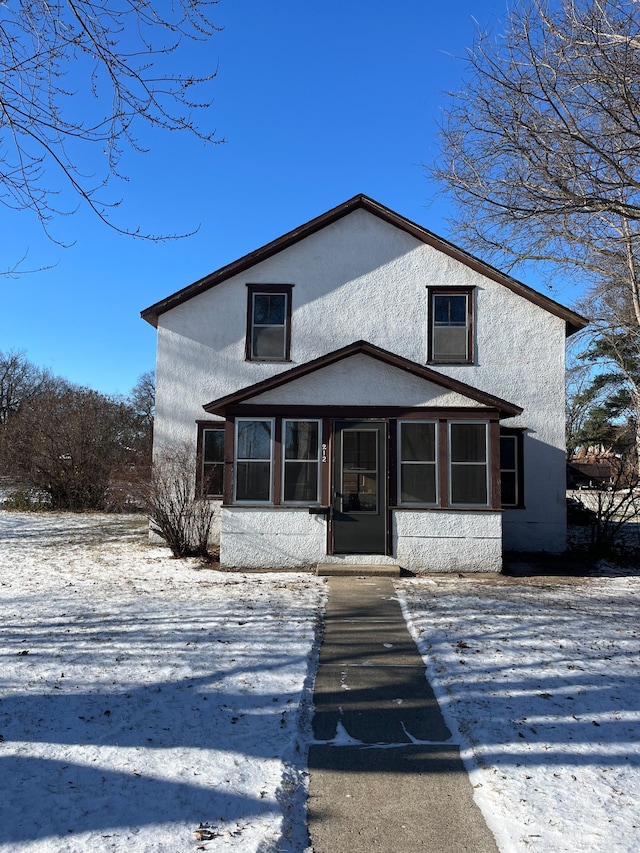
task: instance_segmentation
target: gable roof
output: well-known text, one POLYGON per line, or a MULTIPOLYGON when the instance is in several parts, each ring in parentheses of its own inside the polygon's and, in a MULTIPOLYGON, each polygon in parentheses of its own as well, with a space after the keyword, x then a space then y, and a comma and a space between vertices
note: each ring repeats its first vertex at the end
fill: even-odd
POLYGON ((424 243, 440 251, 564 320, 568 336, 588 325, 587 319, 468 253, 451 243, 363 194, 359 194, 271 242, 208 275, 141 311, 142 318, 157 328, 159 316, 205 291, 267 259, 353 212, 361 209, 404 231, 424 243))
POLYGON ((376 346, 364 340, 360 340, 327 354, 285 371, 204 405, 203 408, 210 414, 224 415, 227 407, 245 402, 258 395, 277 388, 357 354, 363 354, 437 385, 450 391, 454 391, 482 405, 499 411, 501 417, 511 417, 521 414, 523 409, 516 405, 437 372, 429 368, 376 346))

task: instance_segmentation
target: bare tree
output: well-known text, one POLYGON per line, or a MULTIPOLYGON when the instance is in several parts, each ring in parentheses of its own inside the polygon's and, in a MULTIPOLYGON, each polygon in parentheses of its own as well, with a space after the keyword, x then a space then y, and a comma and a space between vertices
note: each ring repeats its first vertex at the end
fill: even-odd
POLYGON ((431 171, 457 203, 456 232, 469 247, 508 269, 536 261, 552 280, 574 281, 577 270, 581 281, 590 287, 584 310, 593 318, 594 333, 608 344, 600 349, 604 364, 615 364, 626 379, 636 412, 640 412, 640 389, 629 367, 629 358, 640 362, 640 2, 635 0, 522 0, 511 12, 502 36, 480 33, 468 56, 468 72, 463 91, 453 95, 441 126, 441 156, 431 171))
POLYGON ((56 381, 48 370, 39 368, 28 360, 24 352, 14 351, 0 352, 0 426, 5 424, 27 403, 56 381))
POLYGON ((189 446, 185 445, 159 452, 154 460, 151 482, 147 493, 146 506, 150 519, 152 531, 163 539, 171 550, 174 557, 199 556, 205 558, 210 558, 210 539, 216 512, 216 504, 197 494, 195 482, 196 458, 189 446))
POLYGON ((137 134, 143 123, 160 131, 184 131, 207 143, 217 143, 210 119, 211 94, 208 85, 216 75, 216 61, 207 51, 207 42, 217 29, 210 16, 218 0, 176 0, 170 4, 144 0, 16 0, 0 4, 0 202, 12 209, 33 211, 50 237, 50 221, 60 213, 70 213, 79 202, 89 207, 102 221, 119 232, 156 239, 138 229, 115 223, 111 214, 120 201, 107 194, 107 182, 113 178, 122 178, 121 159, 124 151, 142 151, 137 134), (200 53, 194 49, 198 41, 203 43, 200 53))
POLYGON ((56 385, 39 394, 20 410, 10 421, 6 445, 11 470, 22 477, 30 486, 48 494, 51 508, 77 511, 105 508, 111 474, 127 455, 131 425, 130 413, 126 405, 92 390, 71 385, 59 379, 56 385))

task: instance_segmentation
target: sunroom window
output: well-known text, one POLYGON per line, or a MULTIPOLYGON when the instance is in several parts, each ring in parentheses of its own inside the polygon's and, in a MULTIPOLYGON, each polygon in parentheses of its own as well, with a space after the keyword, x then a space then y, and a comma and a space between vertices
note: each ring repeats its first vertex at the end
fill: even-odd
POLYGON ((449 429, 450 505, 486 506, 488 502, 488 423, 451 422, 449 429))
POLYGON ((523 479, 523 430, 502 429, 500 436, 500 462, 501 502, 503 507, 510 508, 524 508, 522 477, 523 479))
POLYGON ((272 419, 251 419, 239 418, 236 423, 236 454, 235 499, 242 502, 257 503, 269 503, 272 498, 271 486, 272 482, 273 444, 274 424, 272 419))
POLYGON ((319 421, 283 420, 283 503, 305 504, 319 502, 320 434, 319 421))
POLYGON ((222 497, 223 491, 224 451, 224 428, 221 426, 216 428, 204 429, 202 435, 202 494, 208 497, 222 497))
POLYGON ((399 423, 399 456, 400 504, 421 504, 434 505, 437 501, 437 457, 436 424, 432 422, 409 421, 399 423))

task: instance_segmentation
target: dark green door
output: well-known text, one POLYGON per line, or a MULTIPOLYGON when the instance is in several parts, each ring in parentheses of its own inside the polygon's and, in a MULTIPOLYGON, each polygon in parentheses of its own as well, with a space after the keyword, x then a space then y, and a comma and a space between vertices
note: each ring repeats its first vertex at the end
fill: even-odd
POLYGON ((387 423, 377 421, 339 421, 335 423, 334 444, 333 552, 337 554, 385 554, 387 545, 387 458, 387 423))

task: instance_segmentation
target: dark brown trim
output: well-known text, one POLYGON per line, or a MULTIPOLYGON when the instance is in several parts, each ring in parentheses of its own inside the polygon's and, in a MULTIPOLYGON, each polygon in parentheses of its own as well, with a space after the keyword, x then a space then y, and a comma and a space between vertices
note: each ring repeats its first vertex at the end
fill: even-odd
POLYGON ((292 308, 292 295, 294 284, 259 284, 247 283, 247 312, 245 350, 245 360, 253 362, 272 362, 281 363, 290 361, 292 308), (285 352, 283 358, 261 358, 253 356, 252 351, 253 309, 253 297, 257 294, 266 294, 285 295, 287 306, 285 321, 285 352))
POLYGON ((235 418, 230 418, 225 421, 225 455, 224 478, 223 501, 224 506, 233 504, 233 494, 234 490, 233 486, 234 474, 235 442, 235 418))
POLYGON ((399 444, 398 429, 398 418, 389 418, 388 423, 388 473, 389 477, 388 488, 388 502, 390 507, 397 504, 399 491, 398 484, 398 478, 399 474, 398 469, 399 444))
POLYGON ((141 311, 141 317, 156 328, 160 315, 219 284, 245 271, 337 221, 357 209, 365 210, 386 222, 503 286, 565 321, 568 336, 589 324, 585 318, 468 253, 430 231, 363 194, 358 194, 352 198, 256 250, 225 266, 141 311))
POLYGON ((204 410, 211 414, 225 415, 227 407, 242 403, 258 395, 277 388, 357 354, 363 354, 443 388, 457 393, 475 402, 498 410, 503 418, 519 415, 523 411, 521 407, 440 373, 430 368, 390 352, 365 341, 360 340, 332 352, 290 369, 278 373, 271 377, 204 405, 204 410))
POLYGON ((321 505, 326 506, 330 506, 331 484, 331 461, 332 456, 331 435, 331 420, 327 417, 322 417, 321 422, 321 454, 320 458, 321 474, 321 492, 320 497, 321 505))
POLYGON ((397 421, 394 419, 389 419, 386 425, 386 506, 385 510, 386 514, 386 556, 393 556, 393 530, 392 497, 395 504, 395 500, 397 487, 397 445, 398 441, 397 432, 397 421))
POLYGON ((226 407, 227 417, 251 417, 279 416, 306 419, 315 419, 325 417, 347 420, 385 419, 391 417, 406 419, 438 419, 444 412, 447 416, 468 420, 478 419, 482 420, 497 419, 503 417, 497 409, 476 407, 465 408, 419 407, 406 408, 402 407, 382 407, 333 406, 250 404, 243 404, 226 407))
POLYGON ((280 505, 283 503, 282 498, 282 478, 283 474, 282 465, 282 432, 283 418, 275 418, 274 424, 273 449, 272 458, 273 456, 273 467, 272 476, 273 480, 272 499, 271 503, 275 505, 280 505))
POLYGON ((476 290, 475 286, 427 286, 427 363, 437 365, 471 365, 475 363, 475 333, 474 328, 476 290), (467 297, 467 358, 463 360, 446 361, 433 358, 433 334, 434 324, 433 297, 440 294, 453 295, 463 295, 467 297))
POLYGON ((448 423, 447 419, 441 418, 438 423, 438 491, 439 505, 441 509, 449 508, 449 444, 448 423))
POLYGON ((489 424, 489 451, 490 457, 489 461, 490 467, 489 472, 490 490, 489 503, 492 509, 497 510, 501 510, 501 489, 500 466, 500 427, 499 423, 494 421, 489 424))

